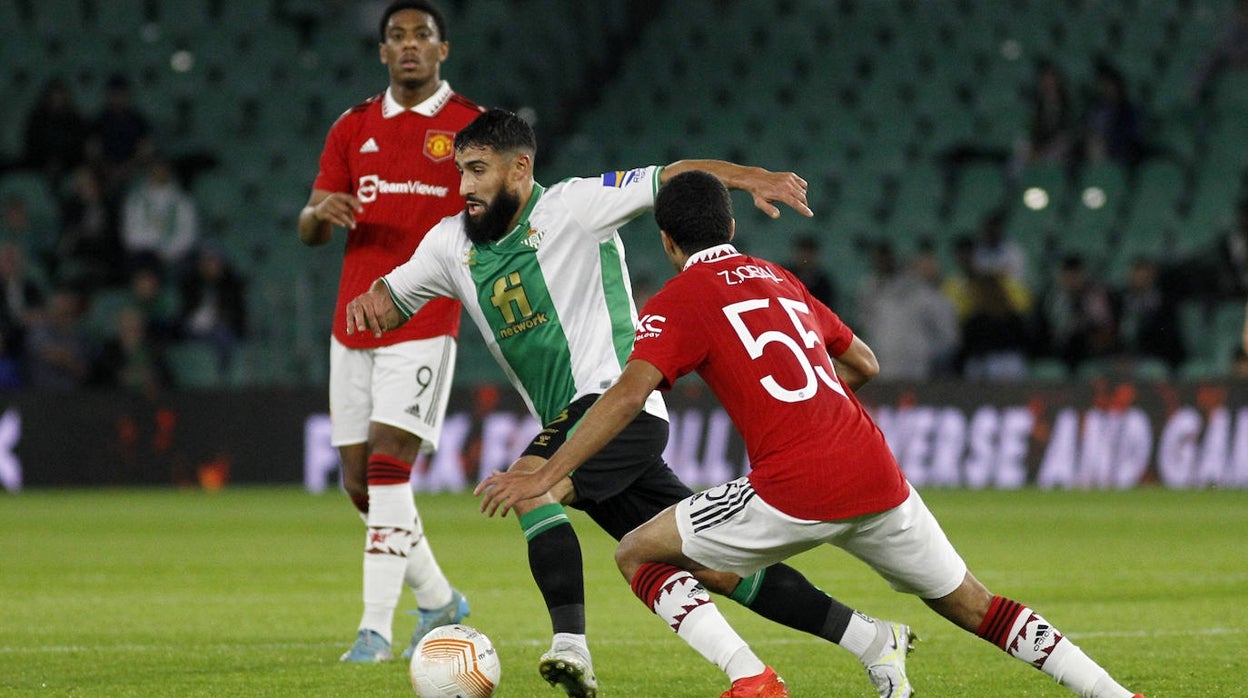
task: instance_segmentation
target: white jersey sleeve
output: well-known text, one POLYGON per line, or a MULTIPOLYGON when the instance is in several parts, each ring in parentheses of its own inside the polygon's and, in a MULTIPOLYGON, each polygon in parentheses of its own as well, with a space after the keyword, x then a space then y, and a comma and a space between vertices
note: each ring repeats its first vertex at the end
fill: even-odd
POLYGON ((438 223, 415 250, 409 260, 382 277, 399 311, 407 318, 411 317, 432 298, 439 297, 459 298, 451 271, 459 253, 456 242, 462 235, 458 216, 449 216, 438 223))
POLYGON ((560 183, 566 194, 563 198, 576 221, 586 230, 595 231, 601 242, 610 239, 617 229, 653 207, 660 180, 662 166, 650 166, 631 170, 607 172, 596 177, 570 179, 560 183))

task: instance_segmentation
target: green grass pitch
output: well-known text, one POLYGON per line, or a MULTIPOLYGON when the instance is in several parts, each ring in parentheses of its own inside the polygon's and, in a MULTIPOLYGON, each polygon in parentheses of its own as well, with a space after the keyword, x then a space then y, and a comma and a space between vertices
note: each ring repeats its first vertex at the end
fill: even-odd
MULTIPOLYGON (((361 521, 341 494, 310 495, 293 488, 235 488, 217 493, 165 490, 38 491, 0 496, 0 696, 411 696, 404 663, 351 667, 336 660, 352 639, 360 610, 361 521)), ((1003 492, 927 491, 924 496, 971 567, 990 588, 1035 607, 1128 686, 1152 698, 1248 695, 1248 492, 1143 490, 1127 492, 1003 492)), ((486 520, 469 495, 428 495, 417 501, 445 572, 473 603, 469 622, 491 636, 500 652, 504 671, 498 697, 558 696, 536 673, 536 660, 549 641, 549 624, 529 573, 516 520, 486 520)), ((822 549, 793 560, 817 585, 867 613, 909 622, 922 638, 909 663, 911 679, 926 697, 1066 696, 1046 677, 946 623, 913 598, 895 593, 857 561, 836 550, 822 549)), ((591 645, 603 698, 718 696, 727 681, 641 606, 611 564, 611 541, 578 512, 573 517, 585 551, 591 645)), ((719 606, 760 655, 786 678, 794 696, 872 696, 872 690, 857 662, 838 648, 756 618, 728 601, 719 606)), ((406 594, 393 630, 401 649, 412 628, 413 598, 406 594)))

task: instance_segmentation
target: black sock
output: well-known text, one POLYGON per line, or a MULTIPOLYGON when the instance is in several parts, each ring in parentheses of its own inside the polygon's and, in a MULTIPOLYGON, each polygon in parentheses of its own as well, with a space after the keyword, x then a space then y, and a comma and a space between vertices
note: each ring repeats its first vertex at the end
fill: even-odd
POLYGON ((854 611, 815 587, 798 571, 784 564, 776 564, 742 581, 731 597, 759 615, 775 622, 828 640, 834 643, 839 643, 854 611))
POLYGON ((582 556, 579 541, 571 524, 565 522, 542 531, 528 540, 528 554, 531 573, 544 599, 551 618, 553 633, 585 634, 584 590, 582 556))

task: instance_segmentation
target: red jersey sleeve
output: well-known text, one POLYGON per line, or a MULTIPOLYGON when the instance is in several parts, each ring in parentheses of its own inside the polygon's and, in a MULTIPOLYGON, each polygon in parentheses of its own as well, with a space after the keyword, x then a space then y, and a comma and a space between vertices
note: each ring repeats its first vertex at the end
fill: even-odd
POLYGON ((344 132, 350 127, 345 113, 334 123, 329 132, 319 160, 319 170, 313 185, 313 189, 335 192, 352 192, 352 182, 347 155, 348 137, 344 132))
POLYGON ((696 313, 689 312, 689 303, 683 302, 678 288, 681 277, 677 276, 647 302, 641 311, 630 360, 639 359, 654 365, 665 377, 659 389, 668 391, 681 376, 694 371, 706 358, 709 347, 696 313))
POLYGON ((822 339, 830 355, 834 357, 839 356, 848 350, 854 338, 854 332, 840 318, 837 314, 820 301, 812 296, 807 291, 806 300, 809 307, 813 308, 818 324, 822 331, 822 339))

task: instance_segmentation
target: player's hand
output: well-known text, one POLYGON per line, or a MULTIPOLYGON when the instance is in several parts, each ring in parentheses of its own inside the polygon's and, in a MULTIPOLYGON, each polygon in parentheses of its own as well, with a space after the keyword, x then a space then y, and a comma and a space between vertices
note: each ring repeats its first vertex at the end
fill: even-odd
POLYGON ((496 513, 503 517, 520 501, 545 494, 551 487, 545 483, 540 472, 527 471, 514 466, 506 472, 497 471, 486 478, 474 488, 474 495, 481 497, 480 511, 488 517, 493 517, 496 513))
POLYGON ((774 219, 780 217, 781 211, 775 204, 780 203, 787 205, 806 217, 813 217, 813 211, 808 207, 807 196, 808 182, 793 172, 773 172, 762 169, 757 169, 749 175, 741 188, 750 193, 756 207, 762 211, 769 217, 774 219))
POLYGON ((313 207, 313 213, 318 220, 349 229, 354 229, 356 225, 356 214, 363 211, 362 203, 353 195, 340 192, 331 194, 313 207))
POLYGON ((380 338, 384 332, 396 325, 392 318, 398 313, 391 298, 384 288, 380 291, 375 287, 350 301, 346 307, 346 331, 349 336, 359 332, 370 332, 376 337, 380 338))

